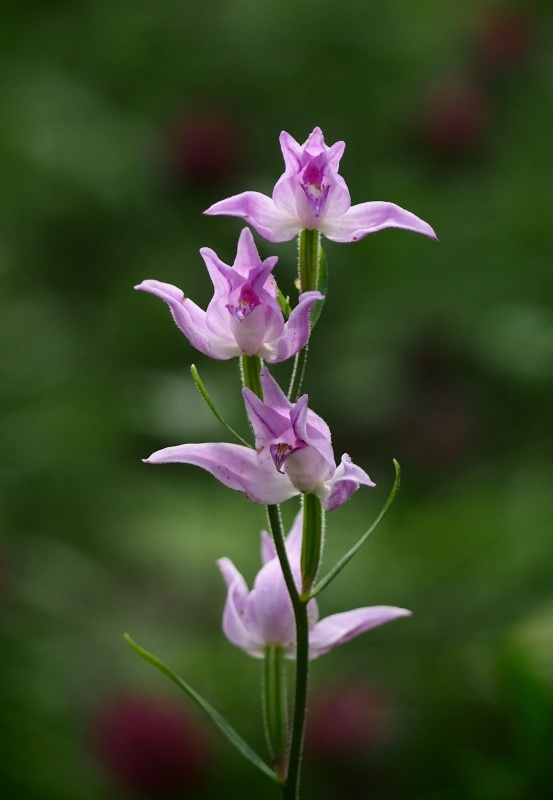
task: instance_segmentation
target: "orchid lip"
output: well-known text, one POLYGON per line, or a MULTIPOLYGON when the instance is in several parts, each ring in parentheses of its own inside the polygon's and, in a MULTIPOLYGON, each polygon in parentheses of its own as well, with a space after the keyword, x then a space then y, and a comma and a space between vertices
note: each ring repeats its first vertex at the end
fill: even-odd
POLYGON ((278 472, 283 473, 283 469, 282 468, 287 458, 295 450, 292 446, 284 442, 273 444, 270 447, 270 452, 276 468, 278 472))
POLYGON ((314 216, 318 218, 323 210, 329 193, 330 185, 324 183, 323 174, 314 161, 310 161, 303 172, 301 184, 309 206, 314 216))
POLYGON ((258 296, 253 291, 250 286, 247 284, 242 287, 237 305, 227 304, 226 307, 234 319, 239 322, 243 321, 261 302, 258 296))

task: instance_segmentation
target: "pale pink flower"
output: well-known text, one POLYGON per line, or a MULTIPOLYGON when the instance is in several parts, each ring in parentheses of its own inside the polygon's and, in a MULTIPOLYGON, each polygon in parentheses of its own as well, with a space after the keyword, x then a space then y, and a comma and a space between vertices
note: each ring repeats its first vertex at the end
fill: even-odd
POLYGON ((368 474, 353 463, 347 454, 343 455, 340 464, 336 467, 328 425, 320 417, 308 408, 308 398, 305 394, 295 403, 291 403, 265 367, 260 371, 264 400, 260 400, 250 389, 244 387, 243 392, 247 412, 256 438, 256 449, 230 443, 188 443, 159 450, 146 459, 146 463, 184 463, 202 467, 226 486, 245 493, 251 501, 263 504, 277 504, 301 493, 311 493, 317 495, 325 509, 332 510, 345 503, 360 484, 375 486, 368 474))
MULTIPOLYGON (((255 579, 253 588, 250 592, 242 575, 228 558, 222 558, 217 563, 228 589, 223 618, 223 631, 230 642, 250 655, 260 658, 264 655, 265 646, 282 646, 285 657, 293 659, 296 654, 296 634, 293 610, 273 541, 267 532, 263 531, 261 547, 263 565, 255 579)), ((319 621, 317 602, 313 599, 308 602, 309 634, 309 658, 314 659, 370 629, 400 617, 409 616, 411 612, 405 609, 391 606, 377 606, 360 608, 332 615, 319 621)), ((297 588, 301 585, 301 556, 302 516, 301 511, 296 517, 286 541, 286 550, 297 588)))
POLYGON ((271 273, 278 259, 274 257, 261 261, 250 230, 246 227, 240 235, 235 262, 232 268, 221 261, 212 249, 206 248, 200 250, 214 286, 214 295, 206 310, 202 310, 179 289, 172 285, 153 280, 146 280, 134 288, 156 295, 167 303, 177 325, 193 346, 201 352, 216 359, 223 360, 242 355, 257 355, 269 363, 281 362, 296 354, 307 343, 309 336, 309 312, 314 303, 325 298, 317 290, 301 294, 297 304, 286 323, 277 299, 277 285, 271 273))
POLYGON ((285 164, 285 171, 276 184, 271 197, 254 191, 244 192, 213 204, 205 213, 212 215, 224 215, 240 217, 253 226, 260 235, 273 243, 291 240, 304 229, 319 231, 329 239, 338 242, 352 242, 387 227, 401 228, 436 238, 434 231, 428 224, 410 212, 390 202, 374 201, 352 206, 347 184, 338 173, 339 163, 345 147, 344 142, 338 142, 330 147, 325 145, 321 129, 316 127, 302 146, 286 132, 280 134, 280 144, 285 164))

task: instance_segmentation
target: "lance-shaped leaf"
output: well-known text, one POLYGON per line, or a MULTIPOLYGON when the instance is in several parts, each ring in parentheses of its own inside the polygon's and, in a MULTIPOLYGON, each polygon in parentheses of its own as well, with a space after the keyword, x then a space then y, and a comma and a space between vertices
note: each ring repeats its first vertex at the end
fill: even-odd
POLYGON ((124 637, 126 641, 135 652, 165 675, 187 694, 213 721, 226 737, 246 759, 274 781, 278 781, 276 774, 239 735, 226 719, 197 692, 160 660, 155 656, 137 644, 129 635, 125 633, 124 637))

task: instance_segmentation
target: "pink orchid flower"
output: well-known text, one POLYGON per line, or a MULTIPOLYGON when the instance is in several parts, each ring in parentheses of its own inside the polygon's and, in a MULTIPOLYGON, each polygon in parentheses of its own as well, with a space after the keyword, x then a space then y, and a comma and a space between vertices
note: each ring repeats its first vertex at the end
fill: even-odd
POLYGON ((291 403, 265 367, 260 371, 264 400, 260 400, 250 389, 244 387, 243 392, 247 412, 256 438, 256 449, 229 443, 190 443, 163 449, 152 454, 145 463, 183 463, 199 466, 210 473, 226 486, 245 493, 252 502, 264 504, 277 504, 301 493, 312 493, 318 496, 325 509, 332 510, 343 504, 361 484, 375 486, 365 471, 353 463, 345 453, 338 468, 335 463, 329 428, 321 418, 307 407, 308 397, 304 394, 295 404, 291 403))
POLYGON ((156 295, 167 303, 177 325, 197 350, 213 358, 223 360, 242 355, 257 355, 269 363, 281 362, 296 354, 307 343, 309 336, 309 311, 315 302, 325 298, 318 291, 311 291, 300 294, 299 302, 285 323, 277 298, 277 285, 271 273, 278 259, 274 257, 261 261, 250 230, 246 227, 240 235, 235 262, 231 267, 222 262, 212 249, 206 248, 200 250, 214 286, 214 295, 205 312, 176 287, 156 280, 146 280, 134 288, 156 295))
POLYGON ((352 242, 387 227, 401 228, 436 238, 433 228, 413 214, 392 203, 375 201, 352 206, 347 184, 338 173, 339 163, 345 147, 345 142, 338 142, 330 147, 325 145, 321 129, 316 127, 302 146, 286 132, 280 134, 280 143, 286 169, 276 184, 271 197, 250 190, 215 203, 204 213, 240 217, 253 226, 258 233, 269 241, 277 243, 291 240, 304 229, 319 231, 333 242, 352 242))
MULTIPOLYGON (((296 654, 296 639, 293 609, 286 587, 273 541, 267 532, 262 531, 261 550, 263 566, 255 578, 253 589, 249 591, 242 575, 228 558, 221 558, 217 563, 228 589, 223 616, 223 631, 230 642, 252 656, 259 658, 263 657, 265 647, 271 645, 282 646, 285 657, 293 659, 296 654)), ((308 602, 309 632, 309 658, 314 659, 370 629, 401 617, 409 616, 411 612, 402 608, 387 606, 366 607, 332 615, 319 621, 317 602, 313 599, 308 602)), ((286 549, 291 569, 297 586, 301 586, 301 554, 302 516, 301 511, 296 517, 286 541, 286 549)))

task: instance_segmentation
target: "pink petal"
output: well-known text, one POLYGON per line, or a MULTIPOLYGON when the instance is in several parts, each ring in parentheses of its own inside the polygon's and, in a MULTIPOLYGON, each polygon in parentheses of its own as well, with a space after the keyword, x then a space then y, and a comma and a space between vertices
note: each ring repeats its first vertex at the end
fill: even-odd
POLYGON ((229 559, 220 559, 217 563, 228 586, 228 590, 223 615, 223 632, 231 643, 252 655, 258 657, 262 656, 264 643, 252 633, 247 623, 247 618, 245 614, 245 603, 247 599, 243 593, 243 579, 229 559), (234 573, 235 579, 231 580, 234 573))
POLYGON ((292 240, 299 232, 301 227, 297 218, 286 213, 275 205, 272 199, 260 193, 251 191, 239 194, 218 202, 213 205, 204 212, 209 215, 224 215, 240 217, 253 226, 259 234, 269 241, 276 243, 292 240))
POLYGON ((270 352, 264 356, 267 363, 277 363, 285 360, 294 355, 305 346, 309 338, 310 330, 309 312, 315 302, 324 300, 324 296, 317 291, 303 293, 300 297, 298 305, 293 310, 284 327, 284 332, 275 344, 274 354, 270 352))
POLYGON ((323 505, 326 510, 332 510, 338 507, 347 501, 360 484, 374 487, 375 483, 370 478, 366 472, 352 462, 350 457, 346 454, 344 454, 341 461, 332 478, 327 483, 325 487, 325 491, 320 498, 323 505))
POLYGON ((233 290, 242 284, 243 280, 239 274, 234 269, 223 262, 211 248, 205 247, 200 249, 200 253, 203 259, 213 284, 216 295, 227 296, 233 290))
MULTIPOLYGON (((214 288, 214 294, 207 307, 205 321, 208 331, 214 336, 234 341, 232 334, 228 308, 229 298, 233 291, 238 291, 243 283, 241 276, 219 259, 215 252, 209 248, 202 248, 200 252, 210 275, 214 288)), ((241 352, 238 344, 238 351, 241 352)))
POLYGON ((300 492, 307 493, 317 492, 319 486, 331 477, 335 469, 334 463, 330 464, 326 461, 320 450, 310 446, 303 446, 295 449, 286 456, 281 468, 300 492))
POLYGON ((317 623, 310 632, 309 642, 310 646, 310 659, 316 658, 328 652, 335 647, 351 640, 365 631, 401 617, 410 616, 411 612, 402 608, 386 606, 375 606, 357 609, 329 616, 317 623))
POLYGON ((322 418, 310 409, 307 408, 307 394, 300 397, 290 415, 296 437, 319 451, 333 473, 336 467, 333 450, 331 443, 331 435, 330 430, 322 418))
POLYGON ((298 196, 303 195, 304 205, 307 207, 305 200, 305 196, 299 185, 299 172, 291 175, 286 172, 278 180, 273 190, 272 196, 275 206, 280 212, 284 216, 294 221, 294 227, 297 226, 298 232, 303 226, 300 217, 300 210, 298 207, 298 196))
POLYGON ((263 367, 260 373, 264 402, 269 406, 288 418, 289 418, 289 413, 293 406, 276 381, 272 377, 267 367, 263 367))
POLYGON ((345 142, 339 141, 333 145, 327 148, 327 153, 326 155, 329 166, 335 171, 337 172, 339 167, 339 163, 343 154, 345 147, 345 142))
POLYGON ((255 450, 239 445, 227 443, 201 443, 199 444, 187 444, 165 448, 154 453, 144 462, 153 464, 172 463, 182 463, 194 465, 206 470, 222 483, 230 488, 244 492, 249 499, 256 503, 269 504, 279 504, 299 493, 286 476, 277 471, 269 454, 258 454, 255 450))
MULTIPOLYGON (((254 292, 260 296, 271 273, 278 262, 278 257, 270 257, 261 262, 250 270, 248 277, 248 280, 254 292)), ((272 298, 279 309, 278 302, 271 294, 271 300, 272 298)))
POLYGON ((290 424, 289 417, 283 415, 264 402, 252 391, 245 386, 242 391, 247 413, 256 439, 257 446, 264 446, 265 443, 280 439, 285 436, 290 429, 290 424))
MULTIPOLYGON (((284 328, 282 313, 279 308, 274 310, 262 301, 250 308, 250 312, 242 319, 237 319, 233 316, 229 323, 234 338, 242 353, 250 356, 255 355, 263 357, 266 351, 265 339, 269 335, 271 339, 277 338, 284 328)), ((230 309, 225 309, 228 316, 230 309)), ((237 311, 235 306, 232 311, 237 311)))
POLYGON ((275 558, 263 566, 256 577, 254 586, 248 597, 247 604, 247 613, 250 629, 255 637, 267 644, 279 644, 286 648, 295 650, 295 624, 292 604, 286 586, 279 561, 275 558))
POLYGON ((301 163, 303 147, 289 134, 284 131, 282 131, 279 138, 280 145, 285 165, 286 170, 285 174, 292 174, 298 171, 301 167, 301 163))
POLYGON ((181 290, 172 285, 153 280, 147 280, 134 287, 138 290, 150 293, 164 300, 168 305, 174 320, 179 328, 185 335, 193 346, 201 352, 215 359, 226 360, 242 353, 233 338, 215 334, 206 324, 206 313, 191 300, 185 297, 181 290))
POLYGON ((230 559, 226 558, 221 558, 216 562, 228 589, 233 589, 233 593, 235 604, 239 613, 243 613, 248 593, 247 585, 243 577, 230 559))
POLYGON ((437 238, 432 228, 425 222, 413 214, 392 203, 376 201, 359 204, 352 207, 342 216, 329 218, 328 215, 320 225, 320 229, 330 240, 338 242, 352 242, 362 238, 368 234, 390 227, 400 228, 423 234, 435 239, 437 238))
POLYGON ((261 555, 262 563, 265 564, 272 559, 277 557, 277 554, 274 542, 271 536, 267 531, 263 530, 261 533, 261 555))
POLYGON ((289 561, 292 567, 297 567, 299 573, 301 565, 300 565, 302 541, 303 529, 303 512, 299 511, 295 517, 291 528, 286 539, 286 549, 289 561))
POLYGON ((325 147, 322 131, 319 127, 315 127, 314 129, 308 137, 303 147, 304 151, 311 157, 317 156, 318 154, 323 153, 330 148, 325 147))
POLYGON ((318 227, 322 230, 326 223, 323 221, 327 219, 333 220, 346 214, 350 208, 351 204, 351 197, 346 183, 339 173, 333 172, 329 180, 331 185, 328 198, 325 206, 324 213, 322 216, 323 220, 318 227))
POLYGON ((290 420, 296 437, 305 441, 307 420, 308 410, 308 395, 305 394, 299 397, 299 398, 290 412, 290 420))
POLYGON ((261 260, 250 229, 246 227, 242 230, 238 241, 236 258, 233 267, 234 270, 244 278, 247 278, 252 265, 260 264, 261 260))

